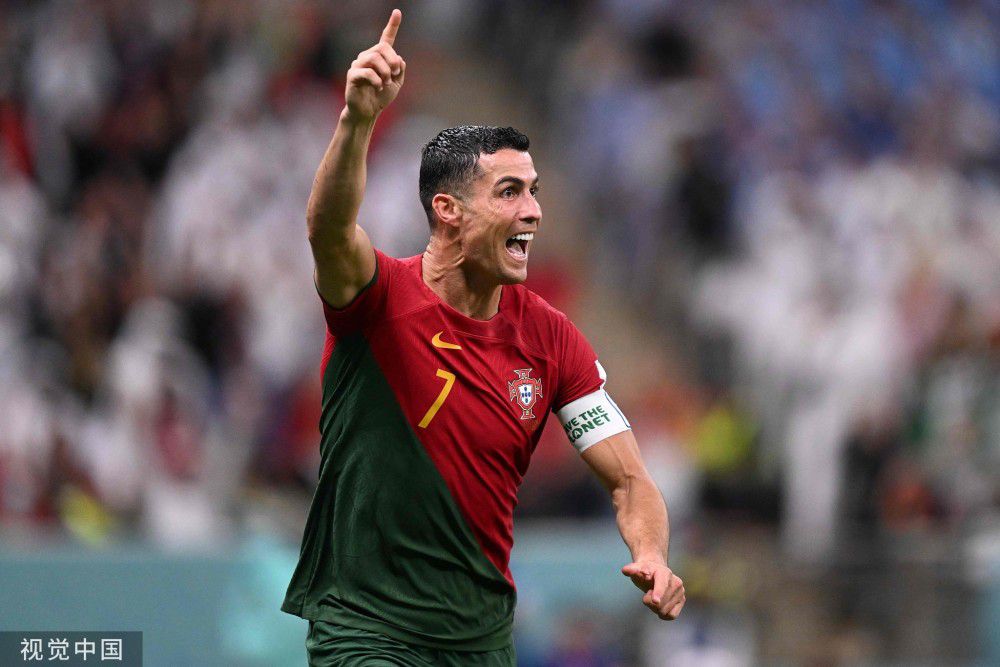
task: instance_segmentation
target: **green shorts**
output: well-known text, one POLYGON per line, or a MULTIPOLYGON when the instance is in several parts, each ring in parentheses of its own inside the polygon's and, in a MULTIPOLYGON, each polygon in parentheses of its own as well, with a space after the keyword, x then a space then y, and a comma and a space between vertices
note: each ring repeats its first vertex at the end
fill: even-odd
POLYGON ((496 650, 480 652, 436 649, 408 644, 381 634, 322 621, 310 621, 306 644, 310 667, 505 667, 516 667, 516 657, 513 645, 496 650))

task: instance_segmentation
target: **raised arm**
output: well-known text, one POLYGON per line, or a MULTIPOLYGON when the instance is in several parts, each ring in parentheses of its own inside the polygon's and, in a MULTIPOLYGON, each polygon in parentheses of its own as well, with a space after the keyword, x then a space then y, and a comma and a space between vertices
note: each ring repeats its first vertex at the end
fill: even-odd
POLYGON ((366 185, 366 157, 373 128, 378 116, 396 97, 403 83, 406 64, 392 48, 403 15, 397 8, 392 13, 378 43, 359 54, 348 69, 345 95, 346 105, 341 113, 333 136, 315 176, 307 208, 308 236, 316 266, 315 279, 318 290, 326 301, 336 307, 347 306, 372 278, 376 267, 374 251, 369 236, 355 223, 366 185))
POLYGON ((669 528, 666 506, 658 489, 643 464, 633 432, 629 429, 607 438, 585 449, 581 455, 611 494, 620 533, 631 553, 633 562, 622 567, 622 573, 630 577, 633 583, 644 592, 643 603, 663 620, 673 620, 678 616, 686 600, 682 581, 667 567, 669 528))

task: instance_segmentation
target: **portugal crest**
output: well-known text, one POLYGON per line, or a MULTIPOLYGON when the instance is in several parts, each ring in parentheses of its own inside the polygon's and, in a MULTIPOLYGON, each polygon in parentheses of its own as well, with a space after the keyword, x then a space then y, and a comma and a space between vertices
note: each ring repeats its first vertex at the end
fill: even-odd
POLYGON ((543 397, 541 380, 530 377, 531 368, 515 370, 516 379, 507 383, 510 397, 522 410, 521 420, 535 419, 532 409, 538 398, 543 397))

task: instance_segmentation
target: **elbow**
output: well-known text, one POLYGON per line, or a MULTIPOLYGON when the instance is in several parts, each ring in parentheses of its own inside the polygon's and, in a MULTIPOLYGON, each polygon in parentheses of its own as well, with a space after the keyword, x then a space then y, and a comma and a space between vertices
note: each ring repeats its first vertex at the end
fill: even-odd
POLYGON ((319 215, 312 214, 308 214, 306 220, 307 239, 314 254, 321 254, 328 253, 337 245, 337 239, 331 234, 331 230, 328 225, 323 222, 319 215))
POLYGON ((320 217, 315 211, 311 209, 307 211, 306 218, 306 224, 307 238, 311 246, 315 247, 321 242, 322 228, 320 217))
POLYGON ((311 220, 307 220, 307 239, 313 251, 322 246, 321 235, 315 223, 311 220))
POLYGON ((307 204, 305 217, 306 221, 307 238, 313 247, 321 246, 326 242, 326 238, 329 234, 332 222, 329 208, 322 205, 322 200, 313 194, 311 194, 307 204))
POLYGON ((344 247, 353 240, 355 228, 353 224, 349 225, 342 225, 331 219, 329 215, 322 215, 310 208, 307 212, 306 221, 307 239, 314 253, 327 253, 336 252, 338 248, 344 247))

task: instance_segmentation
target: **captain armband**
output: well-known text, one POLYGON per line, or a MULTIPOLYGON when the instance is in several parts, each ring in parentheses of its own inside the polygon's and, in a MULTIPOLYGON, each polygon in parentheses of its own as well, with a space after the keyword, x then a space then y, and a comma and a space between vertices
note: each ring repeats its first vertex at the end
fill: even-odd
POLYGON ((573 401, 557 411, 557 415, 572 445, 580 452, 606 438, 631 429, 629 422, 602 386, 601 389, 573 401))

